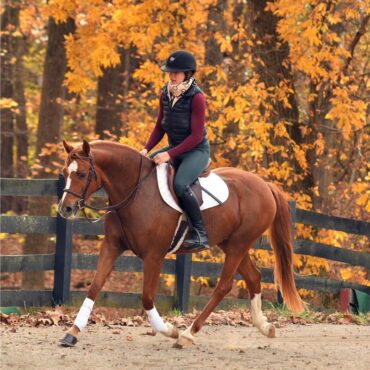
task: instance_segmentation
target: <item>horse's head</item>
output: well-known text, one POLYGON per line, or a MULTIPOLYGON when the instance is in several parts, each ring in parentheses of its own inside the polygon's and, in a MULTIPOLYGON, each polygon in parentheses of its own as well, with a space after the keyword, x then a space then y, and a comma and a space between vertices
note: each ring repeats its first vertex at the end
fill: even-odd
POLYGON ((65 149, 68 154, 63 171, 66 184, 62 198, 58 206, 58 211, 61 216, 65 218, 74 218, 79 208, 83 207, 84 203, 95 191, 99 189, 101 182, 101 178, 96 170, 94 161, 90 150, 90 146, 88 142, 84 140, 81 147, 74 148, 65 141, 63 139, 63 144, 65 149))

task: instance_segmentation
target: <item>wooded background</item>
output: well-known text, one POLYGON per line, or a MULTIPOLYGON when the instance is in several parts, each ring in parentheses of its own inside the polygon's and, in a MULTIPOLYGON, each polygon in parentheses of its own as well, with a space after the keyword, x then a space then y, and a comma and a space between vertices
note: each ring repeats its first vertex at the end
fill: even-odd
MULTIPOLYGON (((213 167, 233 166, 257 173, 265 179, 278 184, 296 200, 298 207, 345 217, 369 220, 370 208, 370 156, 368 112, 369 70, 369 34, 366 30, 370 15, 370 2, 362 0, 205 0, 197 1, 141 0, 3 0, 1 7, 1 177, 55 178, 63 165, 64 153, 60 144, 63 138, 71 142, 100 138, 116 140, 141 150, 154 126, 158 109, 160 89, 166 81, 166 75, 158 68, 172 51, 185 48, 195 54, 199 67, 196 77, 207 98, 207 131, 211 142, 213 167)), ((368 238, 351 236, 343 233, 301 226, 296 232, 303 237, 338 246, 369 252, 368 238)), ((51 200, 32 200, 3 197, 0 211, 46 215, 50 213, 51 200)), ((303 272, 329 274, 332 267, 328 262, 314 257, 300 256, 295 262, 296 268, 303 272)), ((45 253, 49 245, 46 236, 34 234, 24 238, 25 253, 45 253)), ((361 284, 369 283, 367 270, 340 267, 341 278, 353 278, 361 284)), ((254 257, 264 265, 272 261, 268 251, 257 251, 254 257)), ((34 287, 37 282, 36 273, 25 273, 24 284, 34 287)))

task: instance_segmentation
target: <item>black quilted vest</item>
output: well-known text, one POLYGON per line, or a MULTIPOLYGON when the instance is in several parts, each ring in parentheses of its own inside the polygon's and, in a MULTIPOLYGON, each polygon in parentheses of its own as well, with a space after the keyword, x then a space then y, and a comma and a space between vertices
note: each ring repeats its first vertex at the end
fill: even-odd
MULTIPOLYGON (((177 146, 185 140, 191 133, 191 109, 193 96, 198 93, 202 93, 202 90, 198 87, 196 82, 194 81, 190 87, 171 109, 170 100, 168 96, 167 85, 164 86, 162 90, 163 118, 161 124, 162 128, 167 134, 169 143, 171 147, 177 146)), ((199 145, 208 142, 206 131, 204 127, 203 136, 203 140, 199 145)))

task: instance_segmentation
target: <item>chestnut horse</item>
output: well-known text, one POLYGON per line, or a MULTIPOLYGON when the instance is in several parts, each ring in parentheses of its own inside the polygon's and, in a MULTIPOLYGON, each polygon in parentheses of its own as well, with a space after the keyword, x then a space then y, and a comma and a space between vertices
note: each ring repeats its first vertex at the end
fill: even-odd
POLYGON ((225 260, 219 281, 208 303, 189 328, 180 334, 170 323, 164 323, 154 305, 154 301, 162 265, 178 222, 179 213, 170 207, 162 200, 158 187, 154 162, 128 146, 106 141, 95 141, 90 144, 85 140, 81 146, 75 148, 63 141, 68 156, 63 170, 66 181, 66 188, 58 208, 60 214, 66 218, 74 218, 78 210, 84 206, 84 202, 100 187, 104 188, 109 198, 111 212, 106 215, 104 223, 105 235, 98 262, 97 270, 84 303, 81 307, 73 327, 60 343, 73 346, 77 340, 77 335, 86 325, 94 303, 107 278, 111 272, 115 261, 124 251, 130 249, 143 260, 143 281, 142 304, 154 329, 170 337, 177 338, 180 345, 193 342, 193 335, 199 331, 207 318, 232 287, 234 276, 237 272, 244 278, 250 293, 253 324, 265 335, 271 337, 275 336, 275 329, 262 314, 261 305, 261 274, 250 258, 249 251, 255 241, 268 229, 270 239, 275 255, 275 280, 289 309, 295 312, 302 312, 303 305, 296 289, 293 275, 292 260, 293 254, 289 205, 282 191, 254 174, 233 168, 221 168, 214 170, 229 186, 229 197, 224 204, 202 211, 211 246, 219 246, 225 254, 225 260))

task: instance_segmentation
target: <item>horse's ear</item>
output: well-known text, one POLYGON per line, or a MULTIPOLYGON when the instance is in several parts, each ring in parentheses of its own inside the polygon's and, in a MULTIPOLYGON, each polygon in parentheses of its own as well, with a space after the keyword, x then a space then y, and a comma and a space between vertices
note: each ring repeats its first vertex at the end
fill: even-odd
POLYGON ((63 141, 63 145, 65 149, 65 150, 68 154, 74 149, 73 146, 69 145, 64 139, 63 141))
POLYGON ((86 157, 90 156, 90 147, 89 143, 85 140, 83 140, 83 152, 86 157))

